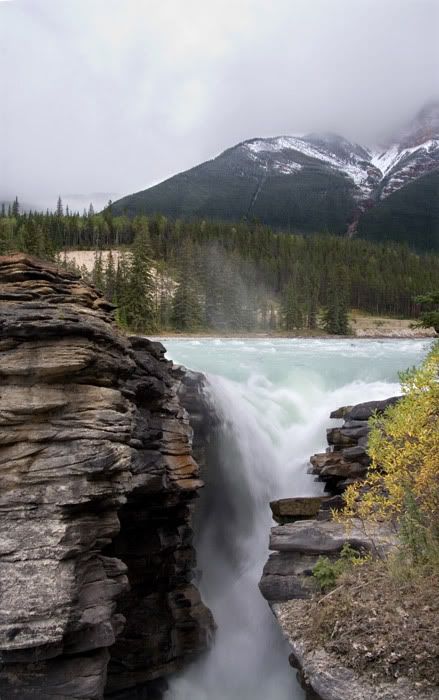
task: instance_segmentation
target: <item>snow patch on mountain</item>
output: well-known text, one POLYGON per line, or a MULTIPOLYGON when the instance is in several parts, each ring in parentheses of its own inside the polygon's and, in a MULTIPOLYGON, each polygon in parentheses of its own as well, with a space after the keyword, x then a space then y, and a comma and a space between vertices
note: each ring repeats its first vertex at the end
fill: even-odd
POLYGON ((303 160, 298 154, 323 163, 350 179, 356 186, 359 200, 376 196, 383 198, 404 186, 407 182, 435 169, 439 168, 439 137, 428 138, 422 143, 414 141, 414 145, 403 146, 399 143, 394 143, 383 149, 369 148, 353 143, 335 134, 311 134, 253 139, 240 144, 247 157, 267 175, 271 173, 285 175, 297 174, 304 166, 303 160))
POLYGON ((431 139, 421 145, 408 148, 401 148, 395 144, 386 150, 381 152, 372 152, 371 163, 381 171, 383 178, 399 163, 407 156, 419 152, 419 154, 434 154, 439 147, 439 139, 431 139))
POLYGON ((241 144, 252 160, 257 162, 264 169, 289 174, 300 171, 303 166, 294 159, 294 152, 322 162, 350 178, 363 193, 368 195, 372 190, 374 184, 369 162, 366 159, 368 154, 362 147, 351 143, 338 136, 329 137, 325 135, 312 135, 308 136, 285 136, 263 139, 254 139, 241 144))

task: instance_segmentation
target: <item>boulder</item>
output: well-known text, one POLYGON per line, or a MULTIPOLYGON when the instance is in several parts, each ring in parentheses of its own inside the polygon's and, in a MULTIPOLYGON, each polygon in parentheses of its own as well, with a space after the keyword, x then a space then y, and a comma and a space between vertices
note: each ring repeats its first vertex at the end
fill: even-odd
POLYGON ((378 401, 370 401, 354 406, 346 413, 345 417, 347 420, 366 421, 374 415, 383 413, 387 408, 396 404, 401 398, 401 396, 395 396, 384 400, 378 401))
POLYGON ((281 524, 287 522, 293 522, 297 520, 309 519, 316 516, 325 498, 321 496, 313 497, 301 497, 281 499, 270 502, 270 507, 275 521, 281 524))
POLYGON ((385 553, 395 546, 396 538, 393 532, 382 524, 377 525, 370 523, 366 532, 360 521, 355 520, 349 523, 349 527, 345 524, 332 521, 324 522, 308 520, 273 527, 270 534, 269 549, 275 551, 308 554, 327 555, 339 553, 345 543, 349 543, 352 547, 360 551, 378 551, 385 553))

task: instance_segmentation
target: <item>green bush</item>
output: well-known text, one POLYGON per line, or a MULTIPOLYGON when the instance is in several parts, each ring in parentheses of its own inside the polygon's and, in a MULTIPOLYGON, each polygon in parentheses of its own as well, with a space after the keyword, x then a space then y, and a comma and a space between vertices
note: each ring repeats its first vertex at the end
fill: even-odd
POLYGON ((364 563, 369 560, 370 556, 361 554, 358 550, 354 549, 349 543, 345 543, 342 548, 339 558, 332 562, 328 557, 320 557, 313 569, 313 577, 318 581, 321 591, 326 591, 334 588, 340 576, 349 570, 353 566, 364 563))

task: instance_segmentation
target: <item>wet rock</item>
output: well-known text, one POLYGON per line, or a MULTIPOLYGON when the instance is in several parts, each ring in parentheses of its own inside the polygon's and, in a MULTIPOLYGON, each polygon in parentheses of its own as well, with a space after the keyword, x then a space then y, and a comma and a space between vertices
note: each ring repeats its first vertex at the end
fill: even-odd
POLYGON ((351 420, 366 421, 375 413, 381 413, 389 406, 393 405, 399 401, 401 397, 400 396, 396 396, 380 401, 372 401, 366 402, 352 406, 341 407, 330 413, 330 419, 339 419, 343 418, 348 421, 351 420))
POLYGON ((359 475, 363 476, 366 472, 369 461, 365 465, 365 460, 362 451, 361 454, 362 462, 358 461, 356 454, 354 452, 352 462, 349 455, 345 456, 344 452, 336 452, 322 453, 312 456, 310 460, 312 467, 312 473, 318 475, 320 479, 324 480, 335 477, 339 480, 349 477, 355 477, 359 475))
POLYGON ((328 450, 310 457, 311 471, 332 496, 320 499, 317 513, 313 512, 317 506, 310 507, 310 515, 316 519, 304 520, 283 515, 283 510, 294 509, 295 499, 283 499, 270 505, 279 525, 271 529, 270 542, 271 553, 264 569, 259 586, 262 594, 268 601, 291 648, 290 663, 298 669, 309 700, 402 700, 411 699, 434 700, 431 694, 419 694, 409 679, 401 679, 400 683, 372 683, 354 671, 341 665, 340 660, 320 648, 309 648, 296 630, 300 628, 298 621, 303 613, 301 605, 317 588, 311 572, 321 556, 336 561, 344 544, 348 543, 357 550, 380 556, 386 556, 396 544, 396 534, 383 524, 367 524, 367 530, 360 521, 352 521, 349 529, 332 519, 332 511, 343 507, 343 493, 349 484, 361 482, 371 462, 366 449, 370 428, 367 420, 374 414, 382 412, 390 405, 394 405, 401 397, 394 397, 386 401, 372 402, 341 408, 331 414, 331 418, 344 419, 343 425, 327 429, 328 450))
POLYGON ((367 436, 370 429, 367 422, 354 421, 348 421, 342 427, 331 428, 327 430, 327 438, 328 444, 333 446, 337 449, 341 449, 347 446, 353 446, 357 444, 359 438, 367 436))
POLYGON ((273 551, 264 567, 259 587, 263 596, 271 603, 288 600, 305 598, 317 590, 316 582, 312 575, 314 567, 322 555, 334 560, 338 557, 344 544, 348 543, 355 549, 361 552, 372 552, 381 556, 388 552, 395 546, 396 540, 395 535, 388 529, 371 525, 366 533, 360 521, 356 522, 347 530, 344 524, 320 519, 291 522, 271 528, 269 548, 273 551))
POLYGON ((356 405, 349 410, 345 416, 347 420, 365 421, 372 417, 375 413, 379 414, 384 412, 387 408, 396 404, 401 398, 401 396, 396 396, 380 401, 371 401, 356 405))
MULTIPOLYGON (((355 483, 366 476, 370 461, 367 451, 367 445, 370 428, 368 420, 374 413, 382 413, 387 407, 395 404, 401 397, 393 397, 383 401, 374 401, 341 408, 331 414, 332 418, 344 419, 343 424, 335 427, 327 428, 327 435, 328 447, 326 452, 314 455, 310 458, 311 472, 325 483, 325 490, 333 495, 341 495, 350 483, 355 483)), ((319 519, 325 519, 324 515, 319 519)))
POLYGON ((315 496, 317 497, 301 497, 281 499, 270 502, 270 507, 275 521, 281 524, 287 522, 293 522, 297 520, 309 519, 316 516, 325 498, 325 497, 315 496))
POLYGON ((164 346, 141 337, 125 338, 113 326, 112 307, 97 291, 64 269, 19 254, 0 258, 0 382, 0 584, 3 592, 0 616, 0 697, 24 700, 63 697, 99 699, 106 693, 141 693, 153 680, 181 667, 186 660, 205 648, 214 624, 191 581, 196 556, 192 547, 191 512, 201 482, 192 451, 192 433, 187 413, 177 397, 182 377, 164 357, 164 346))
POLYGON ((346 407, 341 407, 335 410, 330 413, 330 418, 333 419, 338 419, 345 418, 345 417, 349 412, 352 408, 352 406, 344 406, 346 407))
POLYGON ((359 521, 353 521, 347 529, 345 524, 332 521, 328 522, 321 522, 314 520, 290 523, 272 528, 270 535, 269 548, 274 551, 307 554, 327 555, 339 553, 346 542, 359 551, 379 551, 383 553, 389 551, 395 544, 396 539, 394 534, 382 525, 369 524, 367 532, 359 521))

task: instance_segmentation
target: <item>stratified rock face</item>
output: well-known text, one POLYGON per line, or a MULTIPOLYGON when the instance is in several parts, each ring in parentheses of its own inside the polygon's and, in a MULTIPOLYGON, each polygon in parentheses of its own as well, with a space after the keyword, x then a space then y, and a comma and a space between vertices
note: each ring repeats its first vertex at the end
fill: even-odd
POLYGON ((345 542, 358 551, 385 554, 395 545, 395 535, 390 529, 370 524, 366 530, 359 521, 353 521, 349 530, 342 524, 333 521, 299 520, 271 528, 269 549, 273 551, 265 565, 259 587, 264 597, 271 603, 307 597, 317 590, 316 582, 312 574, 313 569, 322 554, 329 559, 337 559, 345 542))
POLYGON ((291 648, 290 664, 298 668, 309 700, 403 700, 415 698, 413 685, 408 680, 400 684, 373 684, 353 670, 341 666, 339 660, 321 648, 310 649, 295 631, 294 616, 299 619, 303 611, 300 603, 317 591, 316 581, 312 574, 315 566, 322 555, 331 560, 338 559, 345 542, 358 551, 385 557, 397 542, 395 532, 383 523, 364 523, 353 519, 348 527, 332 519, 332 511, 343 507, 343 492, 347 485, 365 477, 370 461, 366 451, 369 431, 368 419, 374 414, 379 414, 401 398, 393 397, 384 401, 375 401, 338 409, 331 414, 331 418, 345 421, 341 425, 327 430, 328 447, 326 452, 312 456, 310 471, 324 484, 329 496, 283 499, 270 504, 275 520, 280 524, 272 528, 270 536, 270 556, 264 568, 259 586, 262 594, 268 602, 291 648))
POLYGON ((138 337, 127 341, 112 326, 112 308, 100 294, 68 272, 21 255, 0 258, 0 575, 1 597, 0 620, 0 695, 2 699, 103 698, 109 666, 107 693, 119 696, 181 667, 185 659, 205 648, 212 628, 212 618, 190 581, 195 559, 191 543, 190 515, 193 501, 201 484, 191 452, 192 431, 177 395, 181 376, 165 358, 163 346, 138 337))
POLYGON ((370 428, 368 421, 375 414, 379 415, 398 401, 401 397, 392 397, 386 400, 365 402, 352 407, 343 407, 333 412, 330 417, 334 419, 345 419, 341 426, 327 429, 327 435, 328 447, 326 452, 313 455, 310 459, 311 467, 310 472, 316 475, 318 479, 325 482, 325 489, 333 494, 342 494, 348 485, 364 479, 370 463, 370 459, 367 453, 367 445, 370 428))

